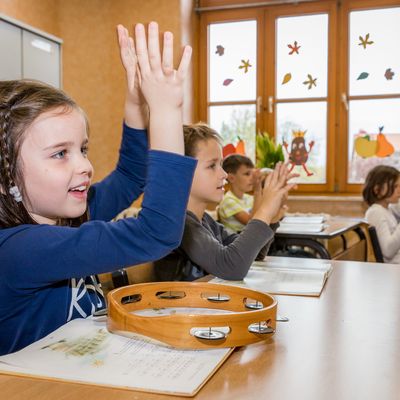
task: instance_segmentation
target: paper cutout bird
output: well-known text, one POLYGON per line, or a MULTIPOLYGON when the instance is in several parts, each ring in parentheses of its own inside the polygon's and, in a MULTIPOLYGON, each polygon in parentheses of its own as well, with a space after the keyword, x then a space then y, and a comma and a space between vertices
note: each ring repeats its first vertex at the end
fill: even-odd
POLYGON ((359 46, 363 46, 364 49, 366 49, 367 45, 371 45, 375 42, 368 40, 370 35, 368 32, 365 37, 365 39, 361 36, 359 36, 360 43, 358 43, 359 46))
POLYGON ((308 80, 304 81, 303 83, 304 85, 308 85, 308 90, 310 90, 314 85, 316 88, 316 82, 317 78, 313 78, 311 74, 307 74, 308 80))
POLYGON ((247 73, 249 68, 252 67, 252 66, 249 61, 250 60, 244 60, 242 59, 241 61, 242 63, 243 64, 238 67, 240 69, 244 69, 244 73, 247 73))
POLYGON ((287 54, 291 55, 295 53, 298 54, 299 54, 299 50, 301 46, 298 46, 298 42, 296 41, 295 40, 293 45, 289 44, 287 46, 292 50, 287 54))

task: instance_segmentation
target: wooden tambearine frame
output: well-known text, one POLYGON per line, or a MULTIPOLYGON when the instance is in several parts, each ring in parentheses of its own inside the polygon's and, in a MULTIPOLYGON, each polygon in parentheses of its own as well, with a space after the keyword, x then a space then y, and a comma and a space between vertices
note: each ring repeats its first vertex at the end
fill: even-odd
POLYGON ((135 333, 146 336, 177 348, 200 349, 219 347, 233 347, 246 345, 268 339, 275 332, 276 324, 277 302, 272 296, 253 290, 241 287, 199 282, 160 282, 139 284, 119 288, 112 291, 108 294, 108 310, 107 327, 110 332, 122 334, 135 333), (230 313, 206 314, 176 314, 156 316, 146 316, 134 314, 138 310, 158 308, 205 308, 230 311, 230 313))

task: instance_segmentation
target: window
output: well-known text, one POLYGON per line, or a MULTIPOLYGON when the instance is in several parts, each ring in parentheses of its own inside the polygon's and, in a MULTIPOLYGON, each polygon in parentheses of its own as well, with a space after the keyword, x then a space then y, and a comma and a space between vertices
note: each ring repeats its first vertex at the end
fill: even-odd
MULTIPOLYGON (((250 7, 237 8, 239 1, 230 1, 237 6, 229 11, 226 6, 219 10, 201 12, 200 46, 202 50, 200 72, 200 117, 221 133, 225 143, 236 143, 239 137, 246 141, 246 154, 255 158, 255 135, 265 131, 284 147, 286 158, 295 172, 299 173, 299 190, 303 192, 359 192, 367 171, 378 162, 400 167, 400 54, 397 50, 400 33, 400 8, 395 0, 310 1, 256 8, 253 1, 250 7)), ((251 2, 243 0, 243 6, 251 2)), ((206 6, 214 2, 208 0, 206 6)))

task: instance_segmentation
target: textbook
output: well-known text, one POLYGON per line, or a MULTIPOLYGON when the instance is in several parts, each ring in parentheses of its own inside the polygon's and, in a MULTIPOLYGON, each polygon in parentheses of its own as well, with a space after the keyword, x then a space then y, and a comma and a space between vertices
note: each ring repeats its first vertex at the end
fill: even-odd
POLYGON ((232 352, 233 348, 222 348, 206 350, 180 350, 159 344, 151 339, 133 334, 129 337, 108 333, 104 319, 103 322, 89 318, 72 320, 44 338, 17 352, 0 357, 0 374, 27 375, 42 378, 80 383, 183 396, 194 396, 232 352))
POLYGON ((312 263, 307 264, 307 259, 293 259, 293 263, 285 264, 281 262, 267 261, 254 262, 250 268, 248 273, 242 281, 229 281, 218 278, 214 278, 209 282, 242 286, 272 294, 289 295, 314 296, 317 297, 321 294, 324 286, 332 270, 331 264, 323 263, 316 263, 314 259, 312 263))

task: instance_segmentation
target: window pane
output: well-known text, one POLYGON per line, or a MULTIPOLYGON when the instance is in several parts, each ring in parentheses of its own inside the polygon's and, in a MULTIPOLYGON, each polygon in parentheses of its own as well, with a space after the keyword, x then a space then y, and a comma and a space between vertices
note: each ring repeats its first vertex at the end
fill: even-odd
POLYGON ((233 106, 214 106, 209 108, 210 126, 218 132, 222 136, 224 145, 231 143, 236 146, 238 141, 238 137, 244 140, 245 144, 246 155, 255 161, 255 144, 256 110, 255 105, 237 105, 233 106))
POLYGON ((292 160, 293 172, 300 174, 300 177, 295 180, 299 183, 305 184, 326 183, 326 168, 327 156, 326 152, 327 144, 327 106, 326 102, 308 102, 306 103, 283 103, 277 104, 277 141, 281 143, 287 142, 287 151, 285 151, 285 157, 287 161, 290 155, 292 160), (314 144, 310 151, 310 146, 313 142, 314 144))
POLYGON ((399 49, 400 27, 400 8, 389 8, 385 9, 350 12, 349 58, 350 62, 349 79, 349 95, 366 95, 379 94, 400 93, 400 53, 399 49))
POLYGON ((400 170, 400 120, 398 116, 400 108, 400 99, 383 99, 381 100, 361 100, 349 102, 349 141, 348 156, 349 162, 348 179, 348 183, 363 183, 368 172, 372 168, 376 165, 381 164, 392 165, 400 170), (379 128, 383 129, 379 136, 379 128))
POLYGON ((249 21, 211 24, 209 28, 209 99, 211 102, 218 101, 231 101, 256 100, 257 36, 257 24, 255 20, 249 21))
MULTIPOLYGON (((276 53, 277 57, 276 94, 277 98, 294 98, 327 97, 328 30, 328 14, 321 14, 319 15, 288 17, 277 19, 277 34, 276 53)), ((270 60, 268 64, 273 64, 273 60, 270 60)))

